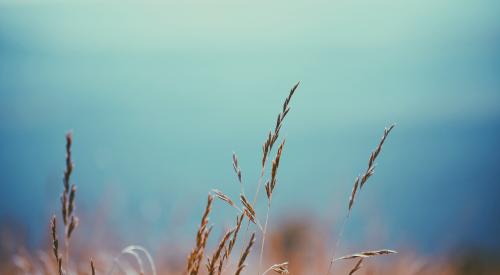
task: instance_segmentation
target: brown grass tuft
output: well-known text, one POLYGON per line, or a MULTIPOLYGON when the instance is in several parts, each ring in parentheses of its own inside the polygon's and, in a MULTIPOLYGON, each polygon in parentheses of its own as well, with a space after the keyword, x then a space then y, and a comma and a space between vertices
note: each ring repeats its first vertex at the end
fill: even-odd
MULTIPOLYGON (((208 275, 222 274, 225 266, 232 266, 229 260, 238 239, 238 235, 245 216, 249 217, 246 231, 241 239, 249 237, 248 230, 251 221, 262 231, 262 238, 259 261, 259 266, 254 268, 258 273, 263 275, 269 272, 275 272, 279 274, 289 274, 288 262, 272 265, 261 274, 261 268, 265 245, 267 229, 272 199, 277 182, 277 176, 285 140, 282 141, 270 166, 269 176, 266 172, 267 164, 275 144, 279 137, 284 120, 290 110, 290 101, 299 85, 297 82, 291 89, 283 104, 281 111, 278 115, 274 127, 274 131, 270 131, 262 147, 262 167, 255 194, 252 204, 243 191, 243 178, 237 155, 232 153, 232 165, 237 178, 241 186, 240 200, 242 207, 221 191, 214 189, 208 195, 207 203, 205 208, 196 234, 195 245, 188 255, 185 273, 189 275, 196 275, 205 271, 199 271, 206 256, 208 238, 213 230, 209 223, 209 216, 211 212, 214 198, 217 197, 242 213, 236 219, 236 226, 224 234, 213 251, 211 256, 207 258, 206 266, 208 275), (260 224, 256 211, 258 195, 264 176, 268 177, 265 186, 268 204, 264 228, 260 224)), ((63 275, 81 272, 76 266, 71 271, 69 256, 69 241, 78 225, 78 218, 75 214, 76 185, 71 183, 71 178, 74 168, 72 157, 72 150, 73 136, 69 132, 66 136, 66 150, 65 167, 63 179, 63 191, 61 195, 61 209, 64 228, 64 254, 60 253, 57 231, 56 216, 52 216, 51 223, 52 251, 56 259, 58 275, 63 275)), ((355 202, 356 197, 369 178, 374 174, 375 162, 381 151, 384 144, 394 125, 384 129, 384 133, 376 148, 372 151, 365 172, 356 178, 349 199, 347 215, 342 226, 341 232, 355 202)), ((361 252, 341 257, 335 259, 335 251, 342 234, 340 232, 330 263, 330 269, 334 261, 353 259, 357 260, 356 265, 349 271, 350 275, 361 269, 362 264, 366 258, 397 253, 396 251, 387 249, 361 252)), ((255 232, 250 235, 248 242, 244 239, 240 256, 236 266, 235 274, 240 275, 246 267, 246 263, 249 257, 256 238, 255 232)), ((149 252, 138 246, 129 246, 123 250, 120 255, 129 254, 135 257, 140 267, 140 273, 144 274, 143 264, 141 258, 135 251, 143 251, 150 264, 152 274, 156 274, 156 269, 149 252)), ((26 264, 20 255, 18 265, 26 270, 32 270, 30 266, 26 264)), ((96 271, 92 257, 90 263, 91 274, 95 275, 96 271)), ((115 265, 120 268, 117 256, 109 274, 114 270, 115 265)), ((47 257, 49 261, 49 267, 53 270, 51 259, 47 257)), ((293 257, 281 257, 295 262, 293 257)), ((88 272, 88 261, 84 268, 88 272)))

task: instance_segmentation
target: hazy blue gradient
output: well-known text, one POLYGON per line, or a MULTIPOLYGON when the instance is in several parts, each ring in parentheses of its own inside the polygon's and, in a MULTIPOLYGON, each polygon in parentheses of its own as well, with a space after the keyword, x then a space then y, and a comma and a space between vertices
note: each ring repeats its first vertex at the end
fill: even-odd
MULTIPOLYGON (((442 251, 460 245, 500 247, 500 180, 500 1, 423 1, 188 1, 183 3, 118 1, 114 2, 3 2, 0 9, 0 224, 15 222, 26 224, 31 243, 39 244, 51 213, 57 209, 64 161, 64 132, 74 130, 75 182, 79 185, 78 204, 83 217, 82 230, 90 228, 96 212, 106 217, 108 226, 121 225, 125 243, 143 243, 154 246, 159 237, 170 240, 192 235, 207 192, 214 187, 236 196, 239 188, 232 173, 231 152, 237 152, 248 189, 253 190, 259 171, 260 148, 291 86, 300 79, 301 84, 282 132, 287 139, 280 170, 272 217, 293 205, 294 213, 312 213, 325 221, 342 216, 355 176, 365 169, 370 151, 375 147, 385 125, 398 122, 379 160, 376 173, 361 194, 345 237, 355 243, 373 242, 393 247, 407 243, 427 252, 442 251), (375 239, 367 233, 372 226, 381 230, 375 239), (183 214, 194 218, 183 221, 183 214)), ((232 221, 231 210, 217 207, 227 218, 214 218, 220 225, 232 221)), ((338 228, 332 227, 332 237, 338 228)))

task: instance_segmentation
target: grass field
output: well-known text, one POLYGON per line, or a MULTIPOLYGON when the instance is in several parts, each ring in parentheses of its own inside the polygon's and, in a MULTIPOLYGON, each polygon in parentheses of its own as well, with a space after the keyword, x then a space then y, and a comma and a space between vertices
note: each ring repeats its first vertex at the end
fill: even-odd
MULTIPOLYGON (((72 148, 79 145, 70 132, 66 136, 66 151, 60 209, 54 209, 54 217, 47 217, 48 228, 39 228, 41 234, 47 234, 47 249, 25 249, 21 243, 16 243, 15 235, 2 235, 3 247, 8 247, 5 242, 13 243, 14 249, 2 251, 0 274, 197 274, 382 274, 499 274, 499 262, 490 261, 491 256, 472 251, 457 251, 456 255, 437 257, 419 255, 410 248, 396 249, 392 247, 361 247, 349 254, 342 255, 338 252, 342 246, 345 226, 349 221, 360 195, 377 169, 392 169, 387 167, 377 167, 376 163, 386 145, 390 151, 390 138, 397 138, 395 123, 382 130, 382 136, 371 153, 367 152, 367 166, 360 168, 360 175, 353 175, 353 184, 351 194, 345 194, 345 216, 337 222, 337 236, 328 236, 321 225, 305 218, 287 219, 273 215, 272 201, 285 199, 279 196, 280 189, 287 188, 286 184, 281 184, 279 174, 280 160, 286 157, 286 143, 281 134, 285 120, 291 108, 293 96, 299 89, 299 82, 291 88, 274 122, 273 127, 263 141, 261 162, 256 164, 261 170, 259 179, 248 179, 240 166, 237 154, 233 152, 233 167, 235 179, 238 183, 239 197, 230 197, 220 190, 207 190, 208 197, 198 199, 206 201, 206 207, 200 210, 199 226, 190 243, 166 244, 164 250, 153 254, 142 246, 130 245, 125 241, 115 247, 91 242, 92 236, 76 236, 79 229, 92 225, 79 221, 77 184, 72 181, 73 167, 72 148), (235 211, 232 228, 224 228, 219 224, 211 222, 210 217, 218 214, 211 209, 215 203, 220 203, 235 211), (265 212, 257 210, 257 205, 265 205, 265 212), (274 230, 269 230, 270 224, 277 224, 274 230), (217 230, 222 234, 216 235, 217 230)), ((226 188, 235 188, 235 184, 226 188)), ((112 227, 107 232, 114 232, 112 227)), ((291 204, 290 211, 295 210, 291 204)))

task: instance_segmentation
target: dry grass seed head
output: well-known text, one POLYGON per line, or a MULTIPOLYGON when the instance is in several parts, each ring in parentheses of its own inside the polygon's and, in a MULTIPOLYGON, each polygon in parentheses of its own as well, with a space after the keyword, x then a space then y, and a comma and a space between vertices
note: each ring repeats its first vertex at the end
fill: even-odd
POLYGON ((240 196, 240 200, 242 203, 244 207, 243 212, 249 219, 249 220, 255 224, 261 229, 260 223, 258 221, 256 215, 256 213, 253 207, 247 199, 242 193, 240 196))
POLYGON ((63 221, 65 225, 67 225, 69 213, 68 196, 70 192, 70 179, 73 169, 73 163, 71 157, 72 136, 72 132, 66 133, 66 159, 65 157, 66 166, 63 177, 63 183, 64 189, 63 193, 61 197, 62 209, 63 221))
POLYGON ((393 254, 397 253, 397 251, 386 249, 381 249, 383 250, 368 251, 352 254, 335 259, 335 261, 340 260, 352 259, 359 258, 367 258, 375 256, 384 255, 393 254))
POLYGON ((68 240, 72 233, 78 224, 78 218, 74 217, 73 213, 75 208, 76 187, 73 183, 70 190, 70 178, 74 167, 72 159, 71 148, 73 140, 72 133, 70 132, 66 134, 66 168, 64 172, 63 183, 64 188, 63 192, 61 196, 61 206, 63 221, 66 228, 65 232, 68 240))
POLYGON ((351 194, 349 198, 348 211, 348 215, 349 215, 355 201, 355 197, 357 193, 358 189, 361 189, 367 181, 374 173, 375 165, 375 161, 381 151, 383 145, 385 141, 389 134, 395 126, 395 123, 389 127, 384 129, 384 133, 379 143, 374 151, 372 151, 369 160, 367 169, 360 179, 359 175, 355 180, 353 188, 351 194))
POLYGON ((392 130, 395 126, 395 123, 390 126, 385 128, 384 131, 383 135, 379 143, 376 148, 371 154, 369 160, 367 169, 364 175, 362 176, 360 184, 360 188, 362 188, 366 182, 369 177, 373 175, 375 166, 375 161, 379 154, 380 154, 382 147, 385 142, 385 141, 392 130))
POLYGON ((271 178, 270 182, 266 183, 266 194, 268 195, 268 199, 270 200, 274 189, 276 184, 276 179, 277 173, 279 166, 280 160, 282 153, 283 147, 285 143, 285 140, 283 140, 278 149, 275 159, 272 161, 271 178))
POLYGON ((282 111, 278 116, 276 122, 274 133, 271 139, 269 150, 271 150, 274 144, 279 136, 279 133, 282 126, 282 122, 283 122, 290 109, 289 104, 293 95, 295 92, 300 83, 301 82, 297 82, 292 88, 288 96, 285 100, 282 111))
POLYGON ((244 214, 243 214, 236 218, 236 228, 235 228, 233 236, 229 243, 226 256, 227 255, 228 257, 229 255, 232 251, 237 240, 238 234, 240 230, 241 226, 244 216, 244 214))
POLYGON ((269 153, 271 143, 273 138, 272 133, 271 131, 270 131, 267 138, 262 147, 263 149, 262 167, 264 167, 267 159, 267 157, 269 153))
POLYGON ((227 245, 224 250, 225 250, 223 254, 220 258, 218 269, 218 275, 222 274, 224 264, 226 260, 228 260, 231 253, 235 245, 238 235, 238 233, 241 227, 242 222, 244 218, 245 214, 241 214, 241 215, 236 217, 236 225, 233 231, 232 237, 229 241, 227 245))
POLYGON ((62 266, 62 258, 59 254, 59 242, 57 236, 57 226, 56 217, 54 214, 51 220, 51 229, 52 243, 53 253, 55 257, 59 275, 63 275, 64 273, 62 266))
POLYGON ((76 191, 76 187, 73 183, 71 190, 69 194, 68 211, 67 215, 70 216, 71 216, 75 207, 75 199, 76 191))
POLYGON ((57 236, 57 226, 56 217, 54 214, 51 220, 51 233, 53 245, 53 252, 55 257, 58 258, 59 258, 59 254, 58 250, 59 248, 59 244, 57 236))
POLYGON ((389 134, 395 126, 395 123, 384 129, 384 133, 377 147, 370 158, 369 163, 369 165, 370 167, 378 156, 380 152, 385 141, 389 134))
POLYGON ((71 132, 70 132, 66 134, 66 169, 64 173, 64 181, 63 179, 65 193, 69 192, 70 181, 70 177, 73 169, 73 165, 71 157, 72 134, 71 132))
POLYGON ((234 207, 235 205, 233 201, 226 195, 221 191, 217 189, 212 189, 212 191, 215 195, 217 197, 222 200, 226 202, 230 205, 234 207))
POLYGON ((353 204, 354 204, 355 196, 357 192, 359 184, 359 177, 356 177, 355 182, 353 188, 353 189, 349 198, 349 205, 348 207, 349 213, 352 208, 353 204))
POLYGON ((200 226, 197 237, 197 244, 199 244, 201 243, 203 239, 202 237, 205 230, 207 226, 208 222, 208 217, 211 210, 214 197, 213 196, 209 194, 207 199, 207 203, 200 223, 200 226))
POLYGON ((269 203, 270 202, 272 197, 272 190, 270 181, 268 180, 265 185, 266 194, 268 198, 269 203))
POLYGON ((285 263, 276 264, 272 265, 268 270, 271 270, 279 274, 289 274, 288 267, 288 262, 283 262, 285 263))
POLYGON ((79 223, 79 219, 77 217, 71 216, 70 218, 70 222, 67 231, 67 237, 68 239, 71 238, 72 233, 76 227, 77 227, 79 223))
POLYGON ((61 206, 63 221, 64 225, 67 225, 67 216, 68 218, 67 211, 67 205, 68 205, 67 201, 68 201, 66 193, 63 192, 62 196, 61 194, 61 206))
POLYGON ((268 156, 274 144, 278 138, 281 127, 284 119, 288 113, 290 109, 289 104, 293 95, 301 82, 297 82, 291 89, 289 94, 285 100, 283 104, 282 111, 278 114, 275 125, 274 132, 270 131, 266 140, 263 145, 262 167, 264 167, 268 156))
POLYGON ((191 275, 196 275, 198 273, 200 262, 203 257, 204 251, 205 245, 206 247, 206 242, 211 231, 211 227, 207 228, 208 222, 208 216, 211 210, 213 200, 213 196, 209 194, 207 200, 207 204, 204 211, 196 237, 196 244, 191 253, 189 254, 187 264, 187 273, 191 275))
POLYGON ((242 272, 246 265, 245 264, 246 259, 248 256, 255 241, 255 233, 256 232, 252 233, 250 240, 245 250, 241 256, 239 260, 237 269, 235 273, 235 275, 239 275, 242 272))
POLYGON ((91 274, 94 275, 96 274, 94 263, 92 257, 90 260, 91 272, 91 274))
POLYGON ((203 239, 201 245, 198 250, 197 253, 197 255, 195 259, 194 266, 193 270, 191 271, 191 275, 195 275, 198 274, 200 268, 201 262, 203 258, 207 242, 209 236, 213 228, 214 227, 210 226, 204 231, 203 235, 203 239))
POLYGON ((233 168, 237 176, 239 182, 242 183, 242 176, 240 167, 239 167, 237 155, 233 152, 232 159, 233 157, 233 168))
POLYGON ((207 268, 209 275, 214 275, 217 269, 216 268, 216 263, 219 259, 222 251, 234 230, 228 230, 230 231, 226 232, 222 239, 219 243, 216 250, 214 252, 211 259, 210 258, 208 259, 207 268))
POLYGON ((354 273, 360 269, 361 269, 363 260, 364 260, 364 258, 360 258, 362 259, 359 259, 355 266, 353 267, 349 273, 349 275, 353 275, 354 273))

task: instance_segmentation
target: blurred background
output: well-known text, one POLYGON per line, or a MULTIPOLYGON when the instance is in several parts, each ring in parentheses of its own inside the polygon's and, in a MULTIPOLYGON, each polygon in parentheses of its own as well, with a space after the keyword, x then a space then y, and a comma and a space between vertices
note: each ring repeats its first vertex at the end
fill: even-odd
MULTIPOLYGON (((421 255, 450 255, 464 250, 500 251, 500 210, 498 170, 500 163, 500 2, 487 0, 469 1, 276 1, 0 1, 0 228, 14 244, 17 240, 32 248, 45 247, 49 217, 58 212, 64 165, 64 134, 71 129, 74 135, 74 182, 78 185, 77 210, 81 217, 80 236, 91 240, 115 238, 120 245, 139 243, 155 251, 159 244, 185 240, 190 245, 209 190, 216 187, 235 198, 240 190, 232 169, 231 152, 238 154, 246 190, 254 190, 260 170, 261 147, 292 85, 301 80, 281 133, 286 139, 271 216, 270 230, 278 229, 280 222, 308 217, 332 241, 336 238, 355 176, 365 171, 370 151, 376 146, 385 126, 397 123, 382 152, 375 173, 361 193, 345 231, 341 248, 346 251, 386 247, 397 249, 409 246, 421 255)), ((212 222, 220 226, 232 224, 235 212, 218 203, 212 222)))

